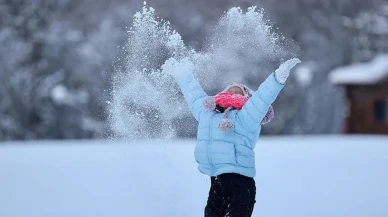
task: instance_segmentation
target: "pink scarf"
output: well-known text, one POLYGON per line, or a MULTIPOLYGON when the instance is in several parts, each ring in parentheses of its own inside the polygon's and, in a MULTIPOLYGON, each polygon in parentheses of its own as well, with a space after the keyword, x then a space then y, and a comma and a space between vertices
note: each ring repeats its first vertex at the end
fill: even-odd
POLYGON ((215 100, 216 104, 217 105, 226 109, 230 107, 232 107, 235 109, 240 110, 248 100, 248 98, 239 94, 236 94, 228 92, 221 92, 215 96, 215 100))

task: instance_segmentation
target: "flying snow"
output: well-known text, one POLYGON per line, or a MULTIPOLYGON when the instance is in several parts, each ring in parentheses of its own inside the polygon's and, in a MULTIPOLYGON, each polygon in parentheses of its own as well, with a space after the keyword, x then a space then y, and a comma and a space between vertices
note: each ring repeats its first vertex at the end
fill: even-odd
POLYGON ((269 63, 283 60, 291 54, 285 43, 285 38, 274 31, 269 21, 264 18, 264 11, 251 6, 245 14, 241 8, 235 7, 224 13, 213 28, 202 50, 197 51, 185 46, 180 34, 172 29, 168 21, 156 18, 154 9, 144 4, 142 10, 136 13, 133 18, 133 25, 127 30, 128 38, 125 48, 124 64, 116 67, 109 109, 111 127, 116 137, 134 139, 171 138, 176 135, 173 123, 180 122, 182 117, 189 115, 187 106, 178 87, 172 77, 167 73, 162 72, 160 68, 168 58, 173 57, 179 60, 186 56, 194 62, 194 73, 204 87, 204 89, 221 88, 231 82, 240 82, 251 76, 258 78, 266 76, 270 73, 266 67, 269 63))

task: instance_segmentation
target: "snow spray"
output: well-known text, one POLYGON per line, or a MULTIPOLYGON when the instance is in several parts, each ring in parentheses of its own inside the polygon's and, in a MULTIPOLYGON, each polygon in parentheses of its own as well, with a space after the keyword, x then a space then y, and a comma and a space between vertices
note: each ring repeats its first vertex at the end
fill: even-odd
POLYGON ((144 3, 143 9, 134 15, 132 26, 127 31, 128 38, 125 48, 124 64, 116 67, 113 79, 112 97, 109 103, 109 119, 112 130, 115 134, 114 138, 141 139, 155 139, 172 138, 176 136, 176 130, 173 123, 179 123, 183 126, 191 123, 180 123, 189 115, 189 110, 179 89, 172 77, 166 73, 162 73, 160 68, 167 59, 171 57, 178 59, 189 57, 195 65, 194 73, 205 89, 224 89, 220 85, 226 86, 229 82, 240 82, 249 77, 259 78, 268 76, 269 71, 264 71, 265 66, 274 61, 280 61, 292 55, 285 45, 284 37, 272 31, 272 26, 269 21, 264 19, 264 11, 251 6, 245 14, 239 7, 232 8, 223 14, 212 30, 201 51, 196 51, 191 48, 186 47, 180 35, 170 27, 170 22, 155 17, 155 10, 144 3))

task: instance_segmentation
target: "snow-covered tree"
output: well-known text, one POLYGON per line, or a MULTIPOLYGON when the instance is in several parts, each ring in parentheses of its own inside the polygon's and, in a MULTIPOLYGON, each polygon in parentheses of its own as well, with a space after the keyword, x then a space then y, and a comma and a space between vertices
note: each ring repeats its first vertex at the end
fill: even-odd
POLYGON ((105 107, 104 92, 109 84, 109 74, 104 73, 105 68, 110 64, 115 54, 118 41, 122 39, 122 26, 113 23, 114 17, 112 12, 102 10, 110 5, 104 1, 95 1, 91 4, 81 1, 46 1, 42 0, 30 1, 9 0, 0 2, 0 83, 0 139, 29 139, 52 138, 81 138, 95 136, 103 131, 104 111, 105 107), (99 8, 98 15, 91 13, 85 13, 88 9, 99 8))

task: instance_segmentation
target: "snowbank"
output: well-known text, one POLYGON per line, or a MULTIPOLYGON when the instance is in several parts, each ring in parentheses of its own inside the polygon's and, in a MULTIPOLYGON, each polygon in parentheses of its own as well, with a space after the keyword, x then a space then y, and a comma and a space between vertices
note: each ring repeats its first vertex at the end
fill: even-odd
MULTIPOLYGON (((0 217, 202 217, 209 186, 209 178, 199 173, 193 156, 194 141, 168 141, 148 142, 134 141, 130 142, 120 141, 79 141, 51 142, 0 143, 0 217)), ((257 185, 257 202, 253 217, 388 217, 388 137, 334 137, 296 137, 264 138, 260 140, 256 149, 258 175, 256 179, 257 185)))

